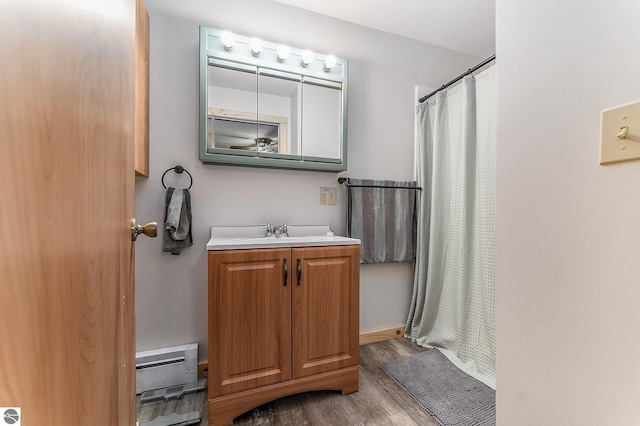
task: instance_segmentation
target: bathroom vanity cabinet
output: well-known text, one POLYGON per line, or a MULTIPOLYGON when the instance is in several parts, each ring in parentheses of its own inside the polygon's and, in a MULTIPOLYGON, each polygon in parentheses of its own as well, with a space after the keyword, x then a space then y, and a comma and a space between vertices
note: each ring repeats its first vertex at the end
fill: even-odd
POLYGON ((251 409, 274 399, 305 391, 335 389, 345 394, 357 391, 359 384, 359 245, 280 248, 208 251, 208 315, 208 344, 209 425, 231 425, 234 418, 251 409))

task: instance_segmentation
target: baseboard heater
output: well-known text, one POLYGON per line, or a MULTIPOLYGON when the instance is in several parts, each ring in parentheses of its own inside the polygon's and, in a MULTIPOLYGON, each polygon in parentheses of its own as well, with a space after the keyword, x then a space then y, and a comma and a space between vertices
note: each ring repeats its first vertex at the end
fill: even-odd
POLYGON ((197 381, 197 367, 198 347, 197 343, 168 347, 151 350, 136 352, 136 395, 148 390, 153 390, 197 381))

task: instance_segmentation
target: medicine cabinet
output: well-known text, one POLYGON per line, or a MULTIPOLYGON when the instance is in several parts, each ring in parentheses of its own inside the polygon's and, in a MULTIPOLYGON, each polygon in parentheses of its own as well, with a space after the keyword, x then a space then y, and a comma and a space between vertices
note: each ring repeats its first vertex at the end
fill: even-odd
POLYGON ((203 163, 338 172, 346 170, 347 134, 347 60, 315 53, 204 27, 200 27, 200 158, 203 163))

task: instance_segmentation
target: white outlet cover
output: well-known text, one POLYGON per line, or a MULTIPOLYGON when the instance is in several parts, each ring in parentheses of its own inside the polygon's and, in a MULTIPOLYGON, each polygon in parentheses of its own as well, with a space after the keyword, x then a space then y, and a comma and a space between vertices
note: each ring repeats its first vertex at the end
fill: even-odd
POLYGON ((601 165, 631 160, 640 159, 640 102, 639 102, 603 111, 601 115, 601 132, 600 163, 601 165), (625 138, 619 140, 618 135, 625 126, 627 127, 627 133, 625 138))

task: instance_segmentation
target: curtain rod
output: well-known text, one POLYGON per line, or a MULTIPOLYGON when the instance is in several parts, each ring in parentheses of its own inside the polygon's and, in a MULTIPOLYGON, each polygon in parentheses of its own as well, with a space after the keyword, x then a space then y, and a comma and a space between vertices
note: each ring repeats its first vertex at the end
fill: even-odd
POLYGON ((457 82, 466 76, 481 68, 496 59, 496 54, 493 55, 477 65, 445 84, 443 86, 427 95, 419 99, 419 102, 422 103, 437 93, 443 90, 457 82))

